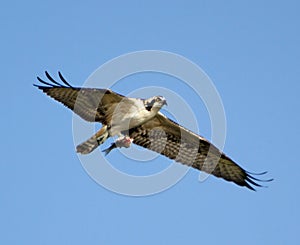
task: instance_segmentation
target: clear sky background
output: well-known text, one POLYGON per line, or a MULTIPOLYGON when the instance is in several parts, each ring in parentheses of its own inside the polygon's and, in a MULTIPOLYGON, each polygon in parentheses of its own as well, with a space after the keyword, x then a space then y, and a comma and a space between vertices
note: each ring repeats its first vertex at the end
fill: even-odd
MULTIPOLYGON (((34 1, 7 1, 2 3, 0 13, 1 39, 1 116, 0 207, 0 244, 221 244, 299 244, 300 193, 299 189, 300 167, 298 155, 299 151, 300 34, 300 1, 160 1, 109 1, 34 1), (267 187, 253 192, 212 176, 202 183, 198 182, 198 171, 192 170, 176 185, 160 194, 144 197, 131 197, 117 194, 107 190, 92 180, 85 171, 76 155, 72 134, 72 113, 37 90, 33 85, 46 69, 54 75, 59 69, 72 84, 80 86, 94 70, 107 61, 122 54, 143 49, 164 50, 180 54, 199 65, 212 79, 222 98, 227 118, 227 136, 224 151, 246 169, 254 172, 269 171, 267 176, 276 179, 267 187)), ((172 162, 162 156, 153 163, 136 163, 127 159, 116 150, 109 157, 114 166, 130 174, 152 172, 158 164, 162 170, 172 162)), ((169 79, 166 75, 146 75, 139 74, 120 82, 114 90, 125 95, 135 88, 138 81, 142 85, 153 85, 169 79)), ((210 122, 204 106, 190 95, 188 100, 196 114, 201 134, 210 138, 210 122)), ((177 82, 173 80, 172 88, 177 89, 177 82)), ((189 93, 182 88, 182 94, 189 93)))

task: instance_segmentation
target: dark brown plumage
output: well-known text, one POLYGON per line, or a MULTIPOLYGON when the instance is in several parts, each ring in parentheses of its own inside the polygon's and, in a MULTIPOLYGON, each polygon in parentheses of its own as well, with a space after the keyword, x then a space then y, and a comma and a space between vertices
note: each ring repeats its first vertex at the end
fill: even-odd
MULTIPOLYGON (((140 146, 159 153, 180 163, 191 166, 194 168, 235 183, 240 186, 244 186, 252 190, 256 190, 252 186, 261 187, 257 182, 264 181, 271 181, 271 179, 267 180, 261 180, 254 177, 238 165, 203 137, 196 134, 188 130, 164 116, 159 112, 155 117, 140 126, 134 127, 122 132, 124 135, 128 135, 133 139, 133 143, 140 146)), ((50 82, 47 82, 38 77, 37 79, 44 85, 35 85, 45 93, 56 100, 68 107, 85 120, 92 122, 99 122, 105 125, 110 125, 112 115, 120 102, 126 102, 127 98, 108 89, 78 88, 71 86, 63 77, 60 72, 58 73, 63 84, 56 82, 46 71, 46 76, 50 82)), ((89 149, 94 150, 97 146, 105 141, 105 139, 99 143, 97 134, 89 140, 77 147, 81 153, 89 153, 90 151, 85 152, 85 144, 90 144, 89 149), (83 147, 82 151, 79 147, 83 147)), ((117 146, 113 143, 112 146, 106 150, 106 154, 117 146)), ((266 174, 264 172, 257 175, 266 174)), ((131 99, 129 103, 133 103, 131 99)))
POLYGON ((40 89, 49 96, 65 105, 67 107, 72 110, 81 117, 87 121, 92 122, 98 122, 106 124, 110 116, 113 112, 118 103, 124 99, 124 96, 118 94, 108 89, 103 89, 83 88, 73 87, 65 80, 60 72, 58 73, 60 78, 64 84, 60 84, 53 79, 47 72, 45 72, 46 76, 52 83, 47 82, 38 77, 37 78, 43 85, 33 85, 40 89))
MULTIPOLYGON (((255 190, 250 184, 261 188, 261 185, 254 181, 272 181, 270 180, 261 180, 254 177, 238 165, 235 162, 220 151, 206 139, 188 130, 162 115, 158 114, 153 120, 138 127, 129 130, 129 136, 133 139, 133 143, 161 154, 180 163, 190 166, 194 168, 235 183, 235 184, 246 187, 252 190, 255 190)), ((265 172, 257 174, 260 175, 267 173, 265 172)))

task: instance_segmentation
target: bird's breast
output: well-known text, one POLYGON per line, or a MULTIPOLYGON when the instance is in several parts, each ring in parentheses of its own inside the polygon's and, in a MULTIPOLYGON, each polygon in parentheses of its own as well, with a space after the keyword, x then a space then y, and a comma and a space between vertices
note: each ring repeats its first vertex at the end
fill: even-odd
POLYGON ((112 118, 111 123, 111 127, 110 132, 111 136, 113 136, 120 133, 121 131, 125 131, 143 124, 151 119, 157 114, 150 111, 148 111, 143 108, 138 108, 134 107, 136 108, 127 108, 127 111, 122 113, 115 113, 115 114, 112 118))

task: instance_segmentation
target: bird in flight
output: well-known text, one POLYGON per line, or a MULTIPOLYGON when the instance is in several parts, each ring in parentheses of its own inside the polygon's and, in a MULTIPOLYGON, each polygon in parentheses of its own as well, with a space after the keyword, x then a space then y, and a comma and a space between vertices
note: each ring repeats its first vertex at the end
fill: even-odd
POLYGON ((183 164, 235 183, 253 190, 257 187, 263 187, 259 182, 264 181, 264 183, 273 179, 261 180, 252 175, 264 175, 266 172, 256 174, 246 171, 227 156, 205 138, 196 134, 163 115, 160 110, 163 106, 167 104, 166 99, 162 96, 155 96, 148 99, 132 98, 127 97, 114 92, 109 89, 89 88, 74 87, 67 82, 60 72, 58 72, 61 83, 57 82, 50 76, 48 72, 45 72, 48 81, 44 81, 40 77, 36 77, 41 84, 36 86, 49 96, 58 101, 73 111, 83 119, 90 122, 98 122, 102 124, 102 128, 91 137, 76 147, 77 152, 83 154, 87 154, 91 152, 106 141, 109 137, 118 136, 116 140, 109 148, 104 150, 105 154, 118 147, 130 147, 131 143, 138 145, 158 153, 183 164))

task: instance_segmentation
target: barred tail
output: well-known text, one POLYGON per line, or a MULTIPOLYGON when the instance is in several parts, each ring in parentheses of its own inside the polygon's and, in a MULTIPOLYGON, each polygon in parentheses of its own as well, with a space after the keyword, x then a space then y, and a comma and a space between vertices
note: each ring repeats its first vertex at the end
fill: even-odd
POLYGON ((77 146, 76 149, 77 152, 83 154, 87 154, 91 152, 95 149, 101 144, 105 142, 109 135, 108 136, 107 126, 103 126, 98 132, 89 139, 86 141, 77 146))

